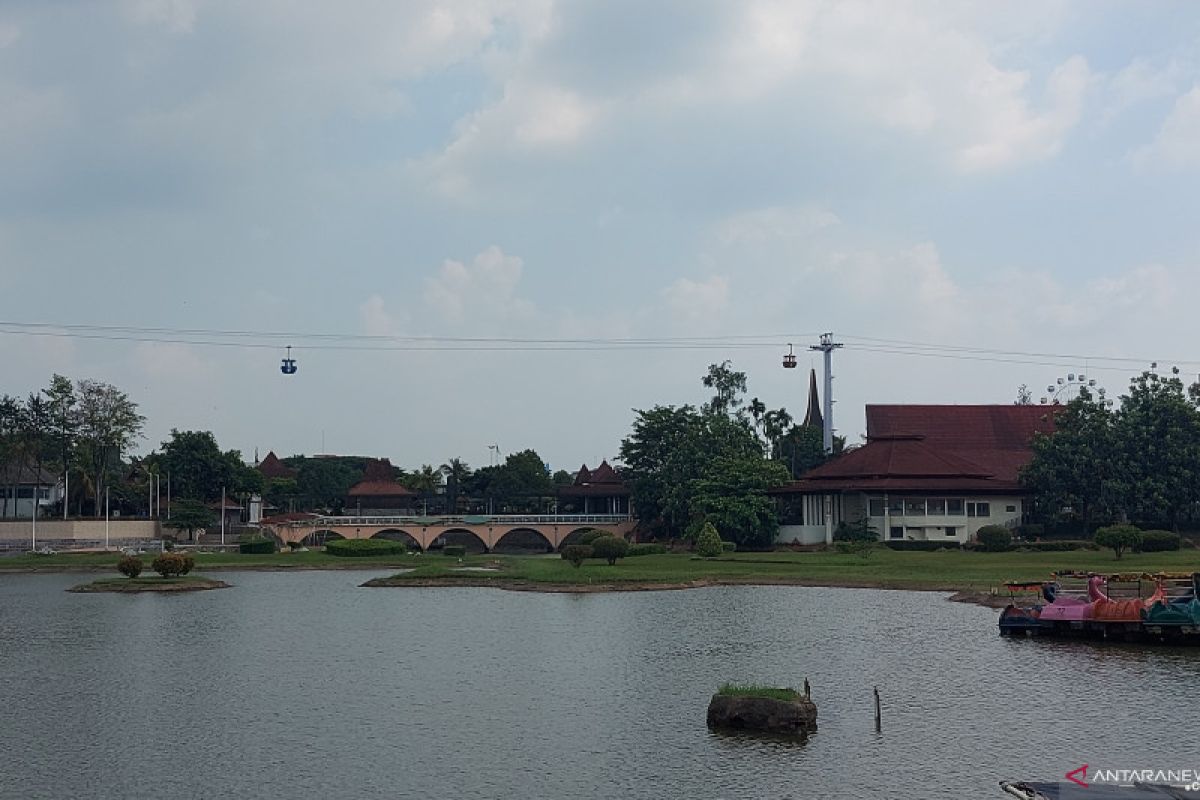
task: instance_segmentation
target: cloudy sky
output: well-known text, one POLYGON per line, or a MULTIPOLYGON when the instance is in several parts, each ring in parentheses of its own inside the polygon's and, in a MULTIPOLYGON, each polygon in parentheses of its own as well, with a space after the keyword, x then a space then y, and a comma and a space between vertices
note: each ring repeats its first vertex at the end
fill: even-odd
POLYGON ((0 322, 49 324, 47 337, 5 333, 2 390, 19 395, 45 384, 51 372, 105 379, 127 390, 149 416, 144 451, 175 427, 213 429, 223 446, 288 454, 324 451, 389 456, 395 463, 488 462, 488 447, 538 449, 556 469, 615 455, 636 407, 704 400, 699 378, 709 363, 727 358, 749 373, 751 395, 802 413, 806 370, 782 371, 778 360, 790 340, 807 368, 814 334, 831 329, 846 346, 835 359, 838 428, 857 438, 867 402, 1010 402, 1021 382, 1041 393, 1058 375, 1085 370, 1115 391, 1149 358, 1200 371, 1200 201, 1200 10, 1193 3, 989 2, 498 0, 315 3, 140 0, 110 3, 5 0, 0 18, 0 322), (668 349, 414 350, 408 337, 569 340, 718 338, 716 346, 668 349), (70 324, 164 329, 100 339, 70 337, 70 324), (180 344, 181 330, 250 331, 252 336, 188 335, 240 346, 180 344), (285 378, 277 367, 290 340, 301 370, 285 378))

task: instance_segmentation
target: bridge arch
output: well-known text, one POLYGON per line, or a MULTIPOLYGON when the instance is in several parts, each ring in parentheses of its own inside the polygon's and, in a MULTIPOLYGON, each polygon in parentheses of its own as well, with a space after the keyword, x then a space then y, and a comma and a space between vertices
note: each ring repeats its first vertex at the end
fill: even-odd
POLYGON ((528 527, 512 527, 496 538, 492 548, 492 552, 525 553, 548 553, 554 551, 554 544, 542 531, 528 527))
POLYGON ((320 528, 311 532, 304 536, 301 542, 304 546, 313 547, 321 547, 328 541, 345 538, 339 533, 331 529, 320 528))
POLYGON ((429 545, 430 548, 439 548, 448 545, 463 545, 469 553, 488 553, 488 545, 476 532, 466 528, 449 528, 436 536, 429 545))
POLYGON ((405 543, 410 550, 414 548, 423 550, 421 543, 415 536, 404 530, 396 528, 389 528, 380 530, 371 535, 371 539, 380 539, 401 542, 405 543))

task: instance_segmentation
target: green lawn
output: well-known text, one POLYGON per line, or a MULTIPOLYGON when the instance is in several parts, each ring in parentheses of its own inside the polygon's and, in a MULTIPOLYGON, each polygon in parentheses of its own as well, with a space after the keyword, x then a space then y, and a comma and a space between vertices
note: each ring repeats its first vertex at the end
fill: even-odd
POLYGON ((435 580, 448 582, 485 583, 492 580, 555 584, 682 583, 697 581, 785 583, 952 590, 989 589, 1009 580, 1039 580, 1056 570, 1200 572, 1200 550, 1127 555, 1119 561, 1109 552, 1084 551, 993 554, 961 551, 899 552, 879 548, 867 558, 830 552, 739 553, 712 560, 698 559, 684 553, 626 558, 613 567, 599 560, 588 560, 579 569, 557 557, 504 557, 478 556, 466 558, 461 566, 497 565, 496 572, 456 572, 457 561, 432 555, 414 559, 416 570, 395 575, 395 581, 435 580))
MULTIPOLYGON (((426 580, 477 584, 489 581, 573 585, 638 584, 682 584, 699 581, 738 583, 785 583, 949 590, 987 590, 1009 580, 1035 581, 1056 570, 1111 572, 1200 571, 1200 550, 1192 549, 1164 553, 1128 554, 1118 561, 1110 551, 1030 552, 987 553, 945 550, 933 552, 898 552, 880 547, 867 558, 833 552, 734 553, 709 561, 686 554, 653 555, 622 559, 613 567, 600 560, 588 560, 579 569, 557 556, 469 556, 460 560, 434 553, 344 559, 319 552, 243 555, 236 553, 195 553, 197 571, 245 568, 249 569, 412 568, 394 577, 401 582, 426 580), (495 572, 455 571, 460 566, 495 566, 495 572)), ((0 571, 33 569, 49 571, 83 570, 114 571, 118 553, 0 557, 0 571)), ((148 573, 153 554, 143 556, 148 573)))

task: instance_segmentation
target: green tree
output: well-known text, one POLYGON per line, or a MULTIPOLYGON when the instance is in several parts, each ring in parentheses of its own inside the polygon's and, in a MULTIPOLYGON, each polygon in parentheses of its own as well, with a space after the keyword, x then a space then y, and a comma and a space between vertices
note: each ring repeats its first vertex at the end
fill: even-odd
POLYGON ((624 557, 628 550, 628 543, 625 539, 610 535, 606 535, 597 538, 591 543, 592 555, 597 558, 605 559, 610 566, 615 565, 617 560, 624 557))
POLYGON ((714 460, 706 469, 704 476, 693 481, 693 494, 691 505, 693 514, 716 525, 725 538, 736 543, 740 549, 761 549, 771 546, 778 531, 778 512, 774 500, 766 494, 768 490, 787 482, 790 476, 786 468, 778 462, 751 458, 726 457, 714 460))
POLYGON ((228 484, 228 463, 220 450, 213 434, 208 431, 180 431, 172 428, 169 438, 161 443, 160 451, 150 457, 150 469, 162 475, 164 482, 169 473, 173 497, 182 499, 213 500, 220 498, 222 487, 228 484))
POLYGON ((296 489, 302 500, 303 507, 309 510, 318 509, 338 511, 342 509, 349 489, 361 479, 363 469, 357 468, 346 460, 330 458, 307 458, 300 463, 296 480, 296 489))
MULTIPOLYGON (((69 488, 69 474, 72 467, 73 457, 79 422, 77 410, 78 402, 74 386, 69 378, 55 373, 51 379, 49 387, 42 390, 48 403, 49 421, 48 433, 53 449, 57 469, 64 477, 64 484, 69 488)), ((68 499, 64 497, 64 518, 67 514, 68 499)))
POLYGON ((553 496, 554 488, 542 457, 534 449, 528 449, 507 455, 504 464, 499 466, 490 474, 485 492, 502 507, 507 504, 529 505, 531 500, 553 496))
POLYGON ((192 499, 185 499, 173 504, 171 518, 163 521, 163 525, 186 533, 189 541, 193 540, 197 530, 205 529, 215 524, 217 519, 213 511, 198 500, 192 499))
POLYGON ((1122 397, 1114 422, 1114 438, 1118 446, 1116 464, 1123 479, 1124 494, 1120 508, 1127 517, 1138 521, 1167 524, 1177 531, 1200 502, 1200 414, 1177 375, 1162 376, 1148 370, 1132 380, 1128 393, 1122 397))
POLYGON ((1021 474, 1021 483, 1033 493, 1037 512, 1048 517, 1076 516, 1087 528, 1096 520, 1111 519, 1123 501, 1126 491, 1120 463, 1120 450, 1112 412, 1103 397, 1085 389, 1057 413, 1048 407, 1047 414, 1054 413, 1055 431, 1049 434, 1036 434, 1031 444, 1033 457, 1021 474))
POLYGON ((141 434, 146 419, 138 413, 138 406, 126 394, 110 384, 84 378, 76 383, 78 429, 78 444, 81 460, 91 479, 95 511, 100 509, 108 474, 120 462, 122 453, 131 448, 141 434))
POLYGON ((715 390, 715 395, 704 405, 704 410, 714 414, 737 414, 744 402, 742 396, 747 390, 746 374, 733 369, 731 361, 727 360, 719 364, 710 365, 707 373, 701 380, 705 387, 715 390))
MULTIPOLYGON (((827 461, 829 457, 824 451, 823 432, 820 428, 796 425, 791 425, 787 432, 778 440, 776 447, 772 454, 774 458, 787 467, 792 477, 797 478, 827 461)), ((841 437, 835 437, 835 453, 841 450, 839 446, 841 437)))
POLYGON ((469 484, 472 472, 470 466, 460 458, 455 457, 443 464, 440 469, 445 478, 448 510, 451 513, 456 513, 458 509, 458 502, 465 486, 469 484))
POLYGON ((723 551, 721 535, 711 521, 706 521, 701 528, 696 539, 696 553, 703 558, 714 558, 720 556, 723 551))
POLYGON ((1094 540, 1098 546, 1113 549, 1117 559, 1122 558, 1123 552, 1127 549, 1136 549, 1140 546, 1142 539, 1141 531, 1134 526, 1126 524, 1118 524, 1097 529, 1094 540))

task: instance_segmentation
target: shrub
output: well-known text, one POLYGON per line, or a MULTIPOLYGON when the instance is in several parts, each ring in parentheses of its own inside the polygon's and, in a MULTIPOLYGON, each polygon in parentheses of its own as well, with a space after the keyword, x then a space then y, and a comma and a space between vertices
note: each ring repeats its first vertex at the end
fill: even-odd
POLYGON ((732 541, 722 540, 721 543, 721 547, 723 552, 735 552, 737 549, 737 543, 732 541))
POLYGON ((193 555, 189 554, 185 554, 178 556, 181 560, 180 575, 187 575, 195 568, 195 559, 193 555))
POLYGON ((1094 537, 1095 543, 1101 547, 1113 549, 1116 556, 1119 560, 1126 549, 1137 549, 1142 543, 1142 532, 1134 526, 1126 524, 1118 524, 1110 526, 1099 528, 1094 537))
POLYGON ((961 545, 957 541, 903 540, 888 540, 885 543, 888 548, 897 551, 935 551, 945 549, 960 549, 961 545))
POLYGON ((593 556, 593 547, 589 545, 569 545, 562 548, 561 557, 569 562, 576 567, 580 567, 584 560, 593 556))
POLYGON ((466 556, 466 545, 446 545, 443 549, 443 555, 450 557, 456 557, 460 558, 466 556))
POLYGON ((276 546, 275 541, 269 538, 261 536, 245 536, 239 542, 239 552, 242 554, 272 554, 276 552, 276 546))
POLYGON ((1158 552, 1180 550, 1182 538, 1179 534, 1169 531, 1161 530, 1148 530, 1141 533, 1141 542, 1137 549, 1141 552, 1158 552))
POLYGON ((612 535, 607 531, 594 528, 586 528, 576 539, 574 544, 583 545, 591 545, 597 539, 602 537, 612 535))
POLYGON ((1018 536, 1023 539, 1041 539, 1045 534, 1045 525, 1037 523, 1028 523, 1017 526, 1016 531, 1018 536))
POLYGON ((366 539, 338 539, 325 542, 325 552, 331 555, 342 557, 364 557, 403 554, 406 550, 404 543, 388 540, 366 539))
POLYGON ((164 578, 182 575, 188 570, 184 556, 170 552, 164 552, 156 557, 152 563, 152 569, 164 578))
POLYGON ((986 552, 1002 552, 1011 549, 1013 540, 1011 531, 1006 527, 998 525, 987 525, 980 528, 976 534, 976 538, 986 552))
POLYGON ((864 517, 852 522, 844 520, 838 524, 833 536, 834 541, 859 542, 875 542, 879 540, 878 534, 870 524, 868 518, 864 517))
POLYGON ((712 523, 706 522, 701 529, 696 540, 696 553, 700 556, 706 558, 713 558, 721 555, 723 551, 722 542, 718 532, 712 523))
MULTIPOLYGON (((876 542, 868 541, 849 541, 843 540, 834 542, 834 546, 837 552, 841 554, 848 555, 855 554, 864 559, 870 558, 876 546, 876 542)), ((921 543, 924 544, 937 544, 935 543, 921 543)))
POLYGON ((144 564, 141 559, 132 556, 126 555, 119 560, 117 564, 117 570, 122 574, 129 578, 137 578, 144 569, 144 564))
POLYGON ((628 542, 622 538, 611 536, 603 536, 594 540, 591 545, 592 555, 597 558, 605 559, 609 565, 615 565, 617 560, 625 556, 629 547, 628 542))
POLYGON ((649 555, 659 555, 668 553, 668 549, 666 545, 655 543, 644 543, 640 544, 634 544, 630 545, 626 553, 626 557, 635 557, 649 555))

